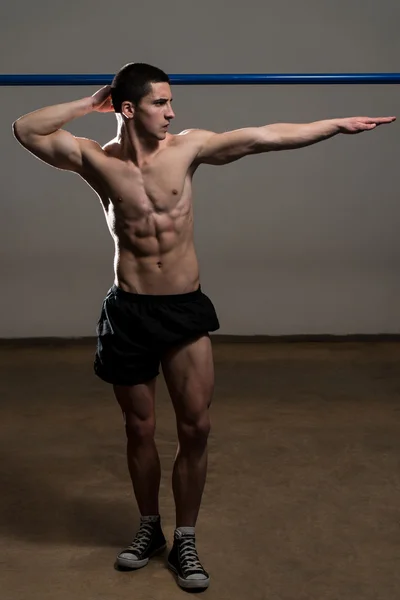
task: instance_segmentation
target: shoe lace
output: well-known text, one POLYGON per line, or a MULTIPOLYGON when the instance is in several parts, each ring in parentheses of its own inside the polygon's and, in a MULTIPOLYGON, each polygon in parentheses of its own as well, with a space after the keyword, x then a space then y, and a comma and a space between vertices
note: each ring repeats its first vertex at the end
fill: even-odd
POLYGON ((152 523, 141 523, 140 527, 134 539, 131 543, 127 549, 134 551, 139 553, 139 554, 145 550, 151 538, 153 531, 154 527, 152 523))
POLYGON ((197 552, 195 545, 195 538, 191 537, 181 539, 180 548, 180 553, 181 563, 182 569, 186 572, 188 571, 199 570, 203 571, 204 570, 199 560, 197 552))

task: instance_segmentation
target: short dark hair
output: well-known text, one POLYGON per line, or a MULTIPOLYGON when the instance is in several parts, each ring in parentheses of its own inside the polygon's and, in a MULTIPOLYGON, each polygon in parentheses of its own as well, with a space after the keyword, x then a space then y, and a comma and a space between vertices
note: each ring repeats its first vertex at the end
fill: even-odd
POLYGON ((115 76, 111 85, 111 94, 113 106, 116 113, 120 113, 122 102, 128 100, 138 106, 140 100, 150 92, 151 87, 151 83, 165 82, 170 83, 169 77, 165 72, 158 68, 145 63, 128 63, 119 70, 115 76))

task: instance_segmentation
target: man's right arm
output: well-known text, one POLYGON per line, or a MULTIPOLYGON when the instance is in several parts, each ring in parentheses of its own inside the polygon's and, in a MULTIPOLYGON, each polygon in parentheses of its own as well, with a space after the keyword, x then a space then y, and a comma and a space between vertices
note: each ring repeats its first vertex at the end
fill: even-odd
POLYGON ((109 97, 109 92, 107 85, 92 96, 75 101, 42 108, 21 117, 13 123, 13 131, 16 138, 26 149, 45 162, 57 168, 79 172, 82 168, 84 148, 88 146, 88 140, 83 140, 66 131, 61 129, 68 122, 94 111, 106 111, 105 106, 109 97))

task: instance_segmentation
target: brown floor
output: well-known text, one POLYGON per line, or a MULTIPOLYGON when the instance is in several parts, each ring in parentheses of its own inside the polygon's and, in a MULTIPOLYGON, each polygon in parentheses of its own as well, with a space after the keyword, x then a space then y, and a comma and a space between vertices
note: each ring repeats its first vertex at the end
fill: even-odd
MULTIPOLYGON (((197 530, 199 555, 212 578, 206 597, 218 600, 396 600, 400 593, 400 343, 340 343, 230 344, 215 344, 216 386, 212 415, 213 429, 210 441, 209 473, 197 530)), ((164 564, 166 556, 154 560, 138 572, 118 572, 113 567, 116 552, 130 540, 138 521, 127 472, 122 422, 110 388, 92 375, 93 346, 72 345, 63 347, 0 347, 0 418, 1 422, 0 519, 0 596, 2 600, 172 600, 185 596, 164 564)), ((157 437, 163 469, 161 504, 165 532, 170 542, 174 524, 174 510, 170 480, 176 440, 174 418, 163 382, 160 378, 157 408, 158 424, 157 437)))

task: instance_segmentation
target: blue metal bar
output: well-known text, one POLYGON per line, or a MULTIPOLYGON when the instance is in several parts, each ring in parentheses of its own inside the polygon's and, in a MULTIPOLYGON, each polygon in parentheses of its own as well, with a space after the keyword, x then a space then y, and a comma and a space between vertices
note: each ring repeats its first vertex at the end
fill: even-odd
MULTIPOLYGON (((294 84, 400 84, 400 73, 349 73, 347 74, 176 74, 170 75, 171 83, 175 85, 223 85, 294 84)), ((103 85, 110 84, 113 78, 113 74, 0 74, 0 86, 50 86, 103 85)))

